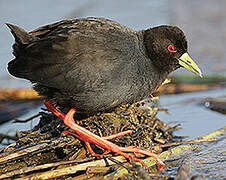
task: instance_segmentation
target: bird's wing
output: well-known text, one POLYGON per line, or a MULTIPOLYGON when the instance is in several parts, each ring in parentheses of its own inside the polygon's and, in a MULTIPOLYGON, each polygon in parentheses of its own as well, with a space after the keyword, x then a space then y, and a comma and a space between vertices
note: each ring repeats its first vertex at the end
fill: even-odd
POLYGON ((72 84, 78 82, 78 87, 76 88, 84 87, 84 83, 96 83, 94 82, 88 82, 92 80, 99 84, 104 78, 102 77, 118 72, 126 66, 135 53, 139 53, 139 50, 137 42, 137 36, 136 32, 115 22, 101 18, 83 18, 85 19, 66 20, 53 24, 41 27, 31 32, 27 33, 23 30, 13 25, 8 24, 15 38, 14 51, 15 59, 10 62, 8 66, 8 69, 11 74, 15 76, 31 80, 33 82, 56 88, 75 88, 72 84), (117 66, 117 72, 114 70, 117 66), (122 61, 119 59, 125 59, 122 61))

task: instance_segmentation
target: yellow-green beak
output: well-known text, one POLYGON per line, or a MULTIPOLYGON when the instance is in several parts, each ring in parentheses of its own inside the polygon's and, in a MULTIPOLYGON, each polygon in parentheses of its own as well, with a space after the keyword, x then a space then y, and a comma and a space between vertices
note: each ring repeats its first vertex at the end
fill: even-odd
POLYGON ((202 77, 202 73, 198 66, 197 65, 191 58, 188 53, 184 53, 178 60, 180 65, 192 72, 200 76, 201 77, 202 77))

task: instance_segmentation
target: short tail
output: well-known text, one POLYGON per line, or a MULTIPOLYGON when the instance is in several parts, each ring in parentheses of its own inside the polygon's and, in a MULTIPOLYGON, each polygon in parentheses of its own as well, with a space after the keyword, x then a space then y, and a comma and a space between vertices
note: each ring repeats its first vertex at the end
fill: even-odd
POLYGON ((7 23, 6 24, 10 29, 15 39, 16 43, 21 44, 28 44, 32 38, 32 36, 27 32, 23 29, 17 26, 7 23))
POLYGON ((13 46, 13 53, 15 57, 15 59, 14 59, 8 63, 8 70, 10 74, 14 76, 23 78, 25 74, 27 67, 28 62, 24 59, 25 50, 27 45, 31 42, 33 38, 32 35, 31 35, 23 29, 17 26, 10 24, 7 23, 6 25, 10 28, 11 32, 15 39, 15 43, 13 46))

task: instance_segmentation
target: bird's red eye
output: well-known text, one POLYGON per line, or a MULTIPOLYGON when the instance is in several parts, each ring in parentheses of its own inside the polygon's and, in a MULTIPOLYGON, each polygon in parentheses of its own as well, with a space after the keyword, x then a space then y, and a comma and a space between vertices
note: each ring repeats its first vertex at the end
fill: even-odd
POLYGON ((176 52, 176 50, 174 46, 173 45, 169 45, 168 48, 169 51, 172 52, 176 52))

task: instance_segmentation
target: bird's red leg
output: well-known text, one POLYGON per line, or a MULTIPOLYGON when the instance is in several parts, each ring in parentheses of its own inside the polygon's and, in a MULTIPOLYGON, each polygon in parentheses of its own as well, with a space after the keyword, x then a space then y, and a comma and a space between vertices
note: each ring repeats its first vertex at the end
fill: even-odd
MULTIPOLYGON (((44 100, 44 103, 48 110, 55 114, 56 116, 64 121, 65 115, 66 114, 64 114, 53 106, 49 101, 50 100, 45 99, 47 100, 44 100)), ((103 136, 102 138, 107 140, 112 139, 132 133, 132 130, 128 130, 126 131, 121 132, 114 134, 113 134, 109 136, 103 136)), ((72 134, 70 135, 76 136, 76 134, 74 133, 65 131, 63 135, 72 134)))
MULTIPOLYGON (((91 156, 102 158, 103 156, 104 155, 108 153, 109 153, 109 151, 105 151, 102 155, 98 154, 95 153, 91 147, 89 142, 85 141, 85 143, 89 152, 90 152, 91 156)), ((65 131, 61 134, 64 136, 68 135, 68 134, 72 135, 77 138, 79 139, 79 136, 75 133, 69 131, 65 131)))
POLYGON ((104 136, 101 138, 108 140, 113 139, 118 137, 123 136, 127 134, 130 134, 134 131, 130 130, 128 130, 126 131, 121 132, 114 134, 113 134, 109 136, 104 136))
MULTIPOLYGON (((113 139, 118 137, 123 136, 127 134, 132 133, 132 130, 128 130, 126 131, 121 132, 114 134, 113 134, 109 136, 104 136, 100 138, 102 138, 108 140, 113 139)), ((76 137, 79 136, 77 134, 69 131, 65 131, 61 134, 64 136, 68 134, 72 135, 76 137)))
MULTIPOLYGON (((160 160, 156 154, 146 151, 136 147, 120 147, 113 143, 105 139, 109 139, 107 138, 100 137, 82 127, 75 123, 73 117, 76 110, 73 108, 65 115, 59 110, 54 107, 48 100, 45 100, 44 103, 46 105, 47 109, 53 113, 58 117, 63 120, 66 125, 72 130, 76 132, 75 138, 76 137, 85 142, 90 153, 95 156, 102 157, 102 155, 98 155, 94 153, 89 143, 93 143, 98 146, 105 149, 106 151, 104 154, 111 152, 121 155, 130 160, 133 158, 134 161, 142 163, 146 168, 148 168, 147 167, 143 161, 132 156, 126 153, 137 153, 142 154, 153 157, 154 158, 161 164, 161 170, 164 165, 164 163, 160 160)), ((114 136, 111 137, 115 137, 115 134, 114 136)))

